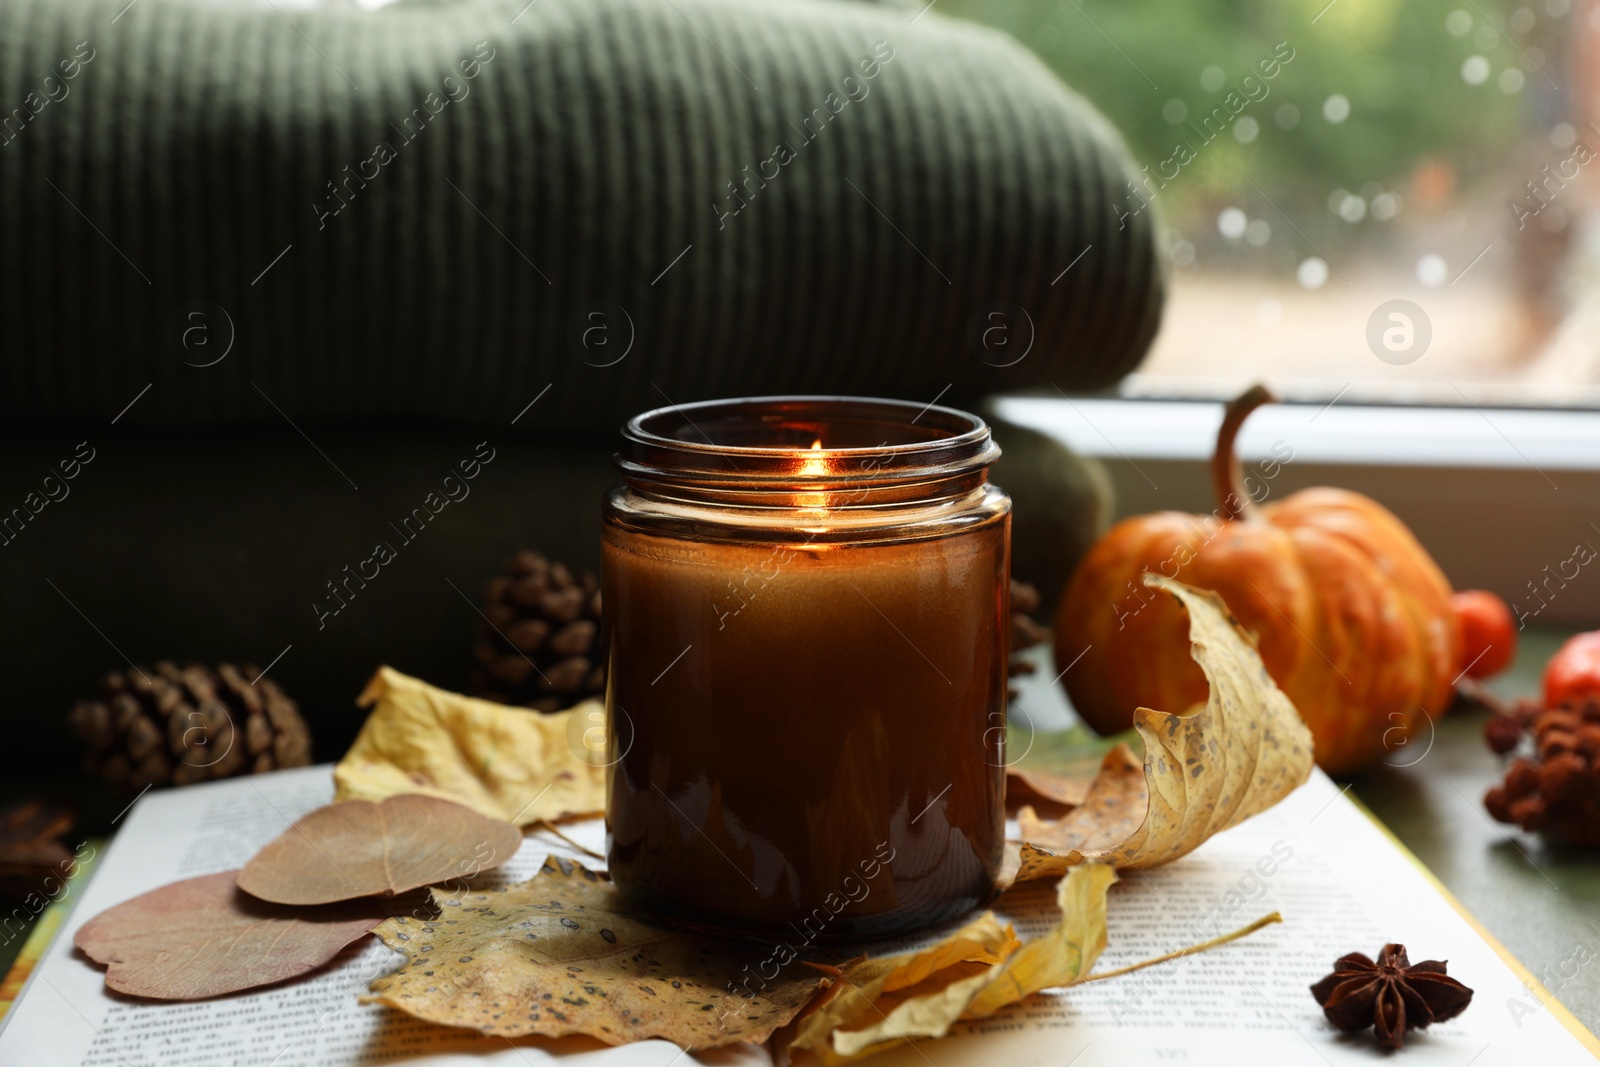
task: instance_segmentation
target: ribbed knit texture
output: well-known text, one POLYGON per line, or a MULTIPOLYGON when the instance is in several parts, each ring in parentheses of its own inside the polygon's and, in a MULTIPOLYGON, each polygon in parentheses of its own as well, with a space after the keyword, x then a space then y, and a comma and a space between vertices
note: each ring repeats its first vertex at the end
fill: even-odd
POLYGON ((987 392, 1053 383, 1066 390, 1106 385, 1136 365, 1154 333, 1164 293, 1150 209, 1119 223, 1133 167, 1109 124, 1010 38, 928 12, 831 0, 444 0, 364 12, 159 0, 7 0, 0 26, 0 107, 10 119, 0 151, 0 413, 14 425, 111 420, 150 383, 121 426, 322 425, 396 419, 503 425, 549 387, 520 431, 610 427, 646 406, 721 395, 802 391, 876 394, 966 403, 987 392), (225 308, 237 334, 229 356, 213 367, 186 366, 170 341, 177 309, 196 298, 225 308), (1011 367, 990 367, 972 351, 988 306, 1022 307, 1037 333, 1030 354, 1011 367), (58 64, 79 54, 94 49, 62 99, 29 116, 27 94, 60 93, 58 64), (626 323, 579 314, 593 300, 624 308, 635 334, 626 359, 603 368, 628 342, 626 323), (754 174, 783 142, 795 158, 747 185, 741 212, 727 185, 754 174), (579 340, 594 321, 608 328, 612 347, 586 351, 579 340), (494 57, 469 81, 459 67, 476 52, 494 57), (468 90, 433 116, 425 97, 468 90), (845 96, 847 76, 867 94, 830 113, 845 96), (870 81, 857 66, 894 52, 870 81), (370 177, 380 142, 396 157, 370 177))

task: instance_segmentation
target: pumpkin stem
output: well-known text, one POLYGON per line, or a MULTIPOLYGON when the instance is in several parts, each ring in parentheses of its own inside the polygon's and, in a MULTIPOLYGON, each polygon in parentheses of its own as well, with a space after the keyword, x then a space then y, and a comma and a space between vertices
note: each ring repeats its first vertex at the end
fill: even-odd
POLYGON ((1264 404, 1276 402, 1277 398, 1263 385, 1257 383, 1228 404, 1219 431, 1211 466, 1213 486, 1223 517, 1231 522, 1255 518, 1256 505, 1244 488, 1242 466, 1235 453, 1236 438, 1245 419, 1256 409, 1264 404))

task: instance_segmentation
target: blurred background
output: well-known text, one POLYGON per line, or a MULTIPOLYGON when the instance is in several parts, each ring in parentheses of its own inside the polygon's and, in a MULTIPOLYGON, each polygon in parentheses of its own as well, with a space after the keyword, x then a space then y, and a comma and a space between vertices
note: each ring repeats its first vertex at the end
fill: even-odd
POLYGON ((1146 362, 1119 387, 1123 396, 1232 396, 1246 380, 1266 376, 1296 398, 1456 404, 1594 406, 1600 398, 1600 319, 1592 298, 1600 281, 1600 229, 1595 214, 1594 162, 1600 147, 1595 108, 1600 6, 1586 0, 1485 3, 1468 0, 1318 0, 1293 4, 1230 0, 1134 5, 1110 0, 940 0, 937 10, 990 24, 1017 36, 1116 123, 1157 187, 1166 222, 1160 239, 1173 271, 1163 330, 1146 362), (1351 359, 1349 340, 1362 334, 1375 307, 1397 297, 1423 308, 1433 331, 1426 355, 1406 364, 1351 359), (1279 60, 1276 77, 1262 77, 1261 59, 1279 60))

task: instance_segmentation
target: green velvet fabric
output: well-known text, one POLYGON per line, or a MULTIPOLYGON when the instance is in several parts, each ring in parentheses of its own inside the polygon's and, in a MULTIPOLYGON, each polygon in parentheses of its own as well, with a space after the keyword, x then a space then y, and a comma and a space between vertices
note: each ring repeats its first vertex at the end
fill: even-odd
POLYGON ((0 308, 8 345, 0 364, 0 413, 11 423, 108 423, 147 387, 122 424, 149 427, 327 425, 393 420, 501 426, 550 387, 518 432, 609 428, 646 405, 745 392, 834 391, 968 402, 996 390, 1051 383, 1067 389, 1107 385, 1137 363, 1156 327, 1163 293, 1151 211, 1124 216, 1131 165, 1113 129, 1010 38, 915 7, 818 0, 433 0, 366 12, 192 0, 8 0, 0 27, 0 308))

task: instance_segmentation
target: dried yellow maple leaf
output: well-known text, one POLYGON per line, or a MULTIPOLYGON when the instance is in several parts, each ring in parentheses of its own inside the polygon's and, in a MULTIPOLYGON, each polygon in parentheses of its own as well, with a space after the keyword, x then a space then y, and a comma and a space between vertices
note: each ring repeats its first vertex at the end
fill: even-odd
POLYGON ((825 1043, 816 1048, 817 1058, 830 1067, 863 1059, 916 1040, 936 1039, 946 1035, 976 994, 990 983, 994 965, 968 962, 956 965, 899 994, 890 994, 873 1003, 874 1017, 861 1029, 837 1029, 828 1034, 825 1043))
POLYGON ((974 978, 983 978, 1021 946, 1012 929, 987 911, 929 948, 899 955, 866 959, 846 967, 830 997, 801 1021, 791 1047, 811 1050, 829 1065, 869 1055, 911 1037, 940 1037, 961 1013, 975 988, 970 985, 974 978), (966 995, 949 1013, 949 1006, 928 1004, 954 985, 966 988, 966 995), (881 1037, 878 1032, 886 1021, 903 1029, 881 1037))
POLYGON ((582 738, 573 739, 574 728, 587 722, 598 704, 587 704, 561 713, 544 715, 444 691, 385 666, 379 669, 357 702, 373 708, 353 745, 335 768, 336 799, 379 799, 414 792, 454 800, 489 816, 522 826, 566 816, 596 814, 605 808, 605 774, 582 738))
POLYGON ((1048 934, 1029 942, 1003 964, 967 1007, 964 1018, 986 1017, 1001 1008, 1047 988, 1073 985, 1085 979, 1107 943, 1107 892, 1117 879, 1114 869, 1104 864, 1093 863, 1077 866, 1058 884, 1057 901, 1062 920, 1048 934))
MULTIPOLYGON (((1109 832, 1080 842, 1060 841, 1057 848, 1024 835, 1023 862, 1017 879, 1055 876, 1084 859, 1108 862, 1118 868, 1148 868, 1172 861, 1194 850, 1209 837, 1275 805, 1307 779, 1313 766, 1312 737, 1293 705, 1267 673, 1252 638, 1232 619, 1219 595, 1148 573, 1144 584, 1175 596, 1186 608, 1190 623, 1191 654, 1209 681, 1209 693, 1204 709, 1180 714, 1139 708, 1133 721, 1145 744, 1144 774, 1149 798, 1143 820, 1122 840, 1109 832)), ((1081 807, 1063 822, 1127 795, 1126 776, 1101 774, 1081 807)))
POLYGON ((1065 776, 1011 766, 1007 768, 1005 797, 1008 807, 1031 805, 1059 808, 1071 808, 1083 803, 1094 781, 1094 776, 1065 776))
MULTIPOLYGON (((1148 806, 1148 788, 1144 765, 1126 744, 1119 744, 1105 756, 1091 793, 1078 806, 1061 819, 1042 819, 1031 806, 1023 808, 1017 817, 1022 841, 1016 863, 1015 882, 1048 877, 1059 877, 1066 869, 1060 858, 1079 850, 1109 847, 1128 839, 1144 820, 1148 806)), ((1013 860, 1007 855, 1008 871, 1013 860)))
POLYGON ((771 979, 750 977, 776 961, 765 946, 700 937, 650 924, 629 911, 610 882, 577 864, 551 859, 534 879, 516 886, 463 893, 433 891, 441 916, 431 921, 400 917, 387 920, 375 931, 388 946, 408 956, 404 968, 372 983, 368 1001, 386 1004, 427 1021, 508 1037, 586 1035, 613 1045, 660 1037, 688 1048, 709 1048, 746 1041, 760 1044, 793 1018, 829 980, 830 972, 786 959, 771 979))
POLYGON ((958 1020, 980 1018, 1046 988, 1072 985, 1085 979, 1106 943, 1106 893, 1117 877, 1109 866, 1084 863, 1060 881, 1057 898, 1062 917, 1052 932, 1025 944, 1018 943, 1010 927, 988 912, 926 950, 902 955, 864 961, 845 969, 831 998, 801 1021, 792 1047, 809 1049, 829 1067, 868 1057, 911 1040, 943 1037, 958 1020))

